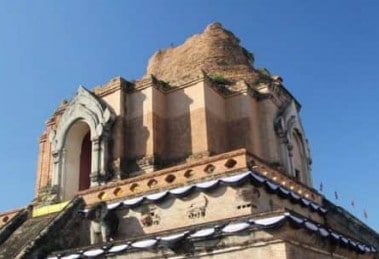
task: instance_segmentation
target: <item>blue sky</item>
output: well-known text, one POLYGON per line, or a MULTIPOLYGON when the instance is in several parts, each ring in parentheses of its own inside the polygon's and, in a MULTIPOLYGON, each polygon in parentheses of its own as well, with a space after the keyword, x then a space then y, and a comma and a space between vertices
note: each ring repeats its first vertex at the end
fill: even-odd
POLYGON ((281 75, 287 88, 302 104, 302 120, 310 143, 313 160, 313 178, 316 189, 323 182, 325 196, 347 209, 374 229, 379 230, 379 206, 377 190, 379 183, 379 136, 377 132, 379 103, 379 90, 376 78, 379 67, 379 20, 377 11, 379 7, 378 1, 298 1, 223 1, 217 0, 149 1, 145 0, 125 1, 0 1, 0 86, 2 101, 0 112, 2 142, 0 146, 0 172, 1 178, 0 211, 25 205, 33 199, 38 147, 38 139, 44 128, 44 123, 54 111, 62 100, 71 98, 80 84, 90 88, 106 82, 113 77, 120 76, 130 80, 140 78, 144 73, 149 57, 157 50, 182 43, 187 37, 200 32, 211 22, 218 21, 240 38, 242 45, 255 54, 255 67, 265 67, 275 74, 281 75), (364 208, 368 214, 368 220, 363 217, 364 208), (339 200, 334 199, 334 191, 338 192, 339 200))

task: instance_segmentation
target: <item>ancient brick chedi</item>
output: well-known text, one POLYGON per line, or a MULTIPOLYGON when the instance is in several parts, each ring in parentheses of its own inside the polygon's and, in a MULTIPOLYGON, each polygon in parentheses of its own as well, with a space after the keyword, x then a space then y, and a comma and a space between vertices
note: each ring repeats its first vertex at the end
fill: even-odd
MULTIPOLYGON (((252 67, 253 55, 239 45, 239 41, 232 33, 225 30, 218 24, 212 24, 201 34, 193 36, 182 45, 155 53, 149 63, 147 72, 143 79, 132 83, 120 78, 113 79, 108 85, 98 87, 91 93, 81 87, 72 101, 61 106, 48 123, 48 128, 41 141, 41 150, 38 176, 37 191, 51 181, 60 185, 61 195, 65 195, 65 181, 78 173, 79 153, 84 135, 89 133, 92 144, 92 185, 100 184, 106 178, 123 178, 162 168, 201 157, 205 157, 243 148, 292 177, 297 177, 300 182, 310 187, 310 158, 306 141, 298 114, 300 106, 297 102, 285 89, 280 78, 256 70, 252 67), (70 150, 71 137, 76 139, 72 142, 78 144, 70 150), (91 106, 97 107, 91 111, 91 106)), ((77 190, 70 191, 69 196, 75 195, 77 190)), ((75 184, 79 190, 81 185, 75 184)))
POLYGON ((217 22, 210 25, 200 34, 192 36, 181 45, 156 52, 149 61, 146 73, 140 80, 129 81, 119 77, 91 90, 80 86, 72 99, 61 104, 46 124, 46 129, 41 138, 37 173, 35 201, 26 208, 0 214, 0 258, 79 258, 83 257, 112 258, 208 257, 227 258, 244 255, 256 258, 334 258, 374 258, 379 244, 378 234, 341 208, 337 207, 312 188, 310 152, 299 115, 300 105, 284 86, 282 78, 270 74, 267 70, 254 68, 254 55, 240 45, 239 39, 217 22))

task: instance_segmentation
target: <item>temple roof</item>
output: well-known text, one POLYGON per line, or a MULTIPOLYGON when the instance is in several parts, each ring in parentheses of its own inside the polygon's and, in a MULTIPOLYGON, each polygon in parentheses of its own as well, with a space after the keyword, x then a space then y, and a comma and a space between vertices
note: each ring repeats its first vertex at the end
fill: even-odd
POLYGON ((17 229, 5 242, 0 245, 0 258, 15 258, 29 242, 33 241, 40 232, 45 228, 47 223, 56 215, 54 214, 49 214, 42 217, 32 218, 27 219, 21 226, 17 228, 17 229))
POLYGON ((157 51, 150 59, 147 69, 146 76, 153 75, 162 80, 171 83, 178 80, 184 80, 191 77, 196 74, 201 70, 210 75, 218 75, 233 81, 243 79, 246 81, 255 81, 259 76, 258 72, 254 70, 252 64, 254 61, 254 56, 239 44, 239 39, 231 32, 223 28, 220 23, 214 23, 207 26, 205 30, 200 34, 196 34, 189 38, 181 45, 157 51))
POLYGON ((50 249, 61 249, 80 244, 77 239, 65 235, 64 232, 73 233, 80 230, 77 226, 76 221, 78 220, 77 213, 78 209, 82 209, 84 205, 82 198, 75 197, 61 211, 47 214, 42 216, 33 217, 31 213, 27 210, 21 210, 18 215, 11 220, 0 229, 0 258, 42 258, 37 254, 42 254, 52 250, 50 249), (61 235, 59 239, 57 235, 61 235))

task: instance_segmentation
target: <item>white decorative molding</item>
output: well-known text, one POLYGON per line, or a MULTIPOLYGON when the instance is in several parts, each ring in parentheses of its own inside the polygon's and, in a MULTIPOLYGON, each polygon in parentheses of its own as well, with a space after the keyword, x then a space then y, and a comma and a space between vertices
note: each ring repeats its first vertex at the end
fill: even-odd
POLYGON ((92 143, 91 160, 91 186, 99 185, 107 172, 109 136, 110 132, 115 116, 109 108, 103 103, 92 93, 82 86, 79 86, 76 95, 69 103, 58 123, 56 130, 52 132, 49 137, 52 145, 52 152, 54 164, 53 180, 53 184, 60 186, 60 199, 68 198, 68 194, 64 192, 68 183, 66 177, 67 172, 65 170, 67 166, 65 160, 65 147, 70 129, 79 122, 84 123, 89 126, 90 138, 92 143))
POLYGON ((304 132, 298 112, 295 101, 293 100, 283 104, 278 113, 274 121, 274 126, 276 133, 279 137, 281 141, 282 149, 283 154, 282 155, 283 164, 287 171, 291 176, 295 177, 296 173, 295 174, 294 159, 301 159, 304 164, 304 168, 298 168, 300 169, 304 169, 302 179, 304 183, 310 186, 312 185, 311 176, 311 167, 310 163, 311 159, 307 140, 304 136, 304 132), (294 133, 298 133, 297 134, 302 145, 297 148, 301 149, 304 156, 303 158, 294 157, 294 153, 293 155, 294 148, 297 144, 294 138, 294 133))
POLYGON ((82 120, 86 122, 90 128, 91 132, 91 140, 97 139, 102 135, 105 126, 111 122, 114 116, 108 108, 104 104, 100 103, 98 99, 88 90, 80 85, 75 96, 70 102, 63 114, 60 120, 52 141, 53 146, 53 150, 58 150, 62 148, 64 144, 65 139, 64 138, 68 130, 73 123, 78 120, 82 120))

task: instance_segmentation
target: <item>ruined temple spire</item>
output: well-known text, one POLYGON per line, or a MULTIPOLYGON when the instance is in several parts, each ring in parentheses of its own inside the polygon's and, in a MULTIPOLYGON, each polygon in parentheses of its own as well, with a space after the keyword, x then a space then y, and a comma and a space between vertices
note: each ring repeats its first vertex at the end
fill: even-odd
POLYGON ((238 80, 242 78, 249 81, 255 81, 258 76, 257 72, 253 68, 254 57, 250 52, 240 45, 240 40, 231 32, 227 30, 219 23, 212 23, 206 27, 202 33, 196 34, 189 38, 182 44, 176 47, 170 47, 156 52, 150 59, 147 69, 146 76, 151 74, 164 81, 171 82, 178 80, 182 80, 189 79, 200 71, 204 71, 209 74, 220 74, 227 79, 234 80, 238 80))

